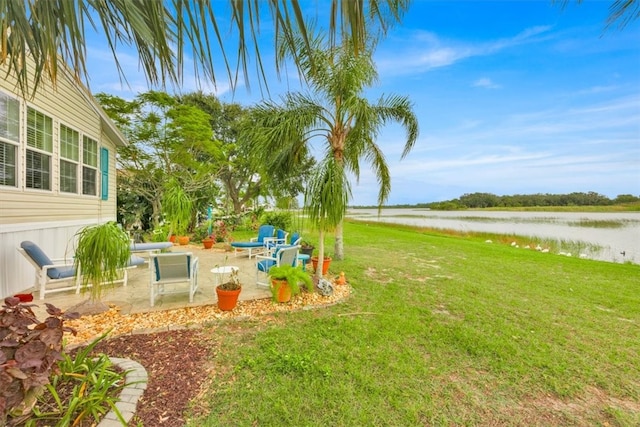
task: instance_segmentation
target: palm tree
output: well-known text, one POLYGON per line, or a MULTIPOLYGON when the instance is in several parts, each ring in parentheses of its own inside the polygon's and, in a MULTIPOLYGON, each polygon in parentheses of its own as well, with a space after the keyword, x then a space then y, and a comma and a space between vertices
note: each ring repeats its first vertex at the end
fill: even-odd
MULTIPOLYGON (((332 46, 319 36, 309 38, 309 50, 301 37, 296 38, 298 63, 310 89, 309 94, 291 93, 284 95, 282 105, 266 100, 254 109, 253 137, 256 142, 255 151, 257 158, 269 165, 274 174, 286 174, 294 163, 305 154, 312 142, 319 139, 324 145, 324 158, 319 164, 307 188, 305 199, 305 210, 320 229, 319 256, 324 256, 323 232, 335 228, 335 259, 343 259, 342 223, 351 194, 348 175, 353 174, 358 180, 360 173, 360 160, 366 161, 376 175, 379 184, 378 203, 381 207, 390 193, 390 173, 383 153, 375 140, 381 126, 390 121, 398 121, 405 129, 407 134, 402 159, 410 152, 419 134, 418 122, 408 98, 395 95, 383 96, 373 104, 362 96, 364 89, 375 82, 377 75, 372 58, 373 42, 358 55, 354 55, 351 40, 345 40, 341 46, 332 46)), ((292 53, 283 48, 279 53, 283 59, 292 53)))
MULTIPOLYGON (((121 77, 127 80, 116 51, 121 45, 134 46, 139 53, 141 67, 151 85, 181 84, 186 56, 192 54, 197 79, 200 74, 215 84, 214 61, 216 40, 219 47, 218 69, 224 68, 233 87, 237 83, 241 68, 245 83, 249 85, 247 57, 253 53, 261 85, 267 83, 258 46, 261 22, 273 22, 276 49, 292 42, 294 32, 300 32, 305 40, 307 32, 300 0, 239 1, 231 0, 226 4, 212 0, 171 0, 153 1, 131 0, 81 0, 77 1, 23 0, 2 0, 0 4, 0 65, 8 65, 8 71, 16 76, 24 95, 29 92, 28 84, 30 74, 35 75, 32 94, 46 75, 55 86, 59 69, 66 63, 77 79, 87 81, 86 58, 86 28, 90 28, 103 35, 106 39, 121 77), (238 37, 237 65, 235 70, 230 66, 225 45, 228 35, 221 30, 220 22, 228 22, 238 37), (33 66, 27 60, 27 56, 34 60, 33 66), (271 15, 265 17, 265 7, 271 15)), ((334 41, 336 33, 353 38, 355 53, 360 49, 368 34, 376 30, 384 32, 397 21, 408 7, 409 0, 331 0, 329 12, 329 30, 334 41)), ((275 67, 279 70, 281 64, 277 62, 275 67)))

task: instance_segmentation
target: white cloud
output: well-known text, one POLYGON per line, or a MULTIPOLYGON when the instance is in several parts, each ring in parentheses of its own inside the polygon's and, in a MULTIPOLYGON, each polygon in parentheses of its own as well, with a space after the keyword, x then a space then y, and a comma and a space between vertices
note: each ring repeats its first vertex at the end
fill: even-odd
POLYGON ((481 87, 491 89, 496 89, 501 87, 501 85, 494 83, 490 78, 484 77, 476 80, 472 85, 474 87, 481 87))
POLYGON ((402 74, 419 73, 442 67, 448 66, 471 57, 492 55, 508 48, 545 39, 537 36, 550 32, 551 26, 537 26, 526 29, 511 38, 504 38, 482 43, 473 43, 439 39, 434 33, 420 31, 412 33, 405 40, 395 40, 390 45, 394 47, 385 53, 378 55, 376 61, 380 74, 402 74), (408 46, 399 53, 398 46, 408 46))

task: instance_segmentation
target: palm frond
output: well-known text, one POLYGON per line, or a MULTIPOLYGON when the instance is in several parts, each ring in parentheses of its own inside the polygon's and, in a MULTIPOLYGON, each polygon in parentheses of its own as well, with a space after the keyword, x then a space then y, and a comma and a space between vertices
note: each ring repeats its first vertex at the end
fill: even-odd
MULTIPOLYGON (((216 84, 216 64, 221 60, 231 85, 235 89, 241 71, 244 77, 245 84, 249 85, 249 56, 254 56, 261 84, 268 86, 258 42, 262 14, 266 8, 271 14, 276 29, 274 41, 277 51, 284 47, 294 45, 296 32, 307 49, 311 47, 308 26, 298 0, 283 1, 271 0, 267 2, 230 0, 226 10, 217 2, 209 0, 166 0, 162 1, 118 0, 51 1, 47 0, 15 1, 0 1, 0 65, 7 65, 7 74, 15 76, 24 95, 38 87, 45 76, 55 85, 61 62, 69 67, 77 79, 89 81, 86 68, 86 24, 105 37, 121 79, 126 82, 126 71, 118 59, 117 48, 120 44, 137 49, 140 65, 148 81, 152 86, 181 85, 188 56, 193 61, 196 80, 207 80, 216 84), (227 59, 226 39, 218 24, 227 13, 233 29, 238 36, 237 59, 234 73, 227 59), (32 89, 28 87, 30 75, 34 76, 32 89), (212 41, 217 40, 218 50, 213 49, 212 41)), ((383 32, 397 21, 408 7, 408 0, 332 0, 329 28, 332 42, 340 33, 342 39, 351 38, 354 52, 361 52, 376 27, 383 32)), ((279 73, 284 59, 276 55, 275 68, 279 73)), ((295 49, 291 48, 296 64, 300 61, 295 49)))

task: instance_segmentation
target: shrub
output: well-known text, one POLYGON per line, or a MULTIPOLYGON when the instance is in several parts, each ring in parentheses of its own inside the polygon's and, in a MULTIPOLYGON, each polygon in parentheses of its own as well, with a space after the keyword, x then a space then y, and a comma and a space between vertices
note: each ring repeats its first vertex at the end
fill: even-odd
POLYGON ((275 229, 289 230, 291 226, 293 220, 291 212, 287 211, 270 211, 262 214, 261 218, 261 223, 266 224, 270 224, 277 228, 275 229))
POLYGON ((62 340, 64 332, 76 333, 73 329, 64 326, 64 320, 78 318, 79 313, 65 313, 51 304, 45 303, 49 317, 42 323, 38 321, 29 305, 21 304, 17 297, 7 297, 0 311, 0 425, 16 425, 29 417, 38 396, 42 394, 52 372, 58 372, 56 362, 62 359, 62 340))

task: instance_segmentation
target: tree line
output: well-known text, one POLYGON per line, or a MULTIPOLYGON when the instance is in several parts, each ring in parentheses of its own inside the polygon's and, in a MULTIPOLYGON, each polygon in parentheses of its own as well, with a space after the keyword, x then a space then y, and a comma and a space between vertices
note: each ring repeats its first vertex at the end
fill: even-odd
POLYGON ((640 197, 629 194, 621 194, 612 199, 604 195, 593 192, 574 192, 567 194, 552 194, 546 193, 506 195, 500 196, 490 193, 475 192, 477 193, 466 193, 458 198, 445 201, 413 204, 400 204, 386 207, 403 208, 427 208, 435 210, 451 210, 504 207, 540 207, 563 206, 606 206, 640 202, 640 197))

